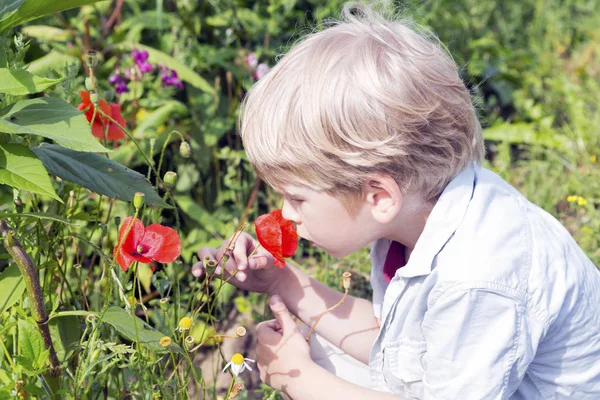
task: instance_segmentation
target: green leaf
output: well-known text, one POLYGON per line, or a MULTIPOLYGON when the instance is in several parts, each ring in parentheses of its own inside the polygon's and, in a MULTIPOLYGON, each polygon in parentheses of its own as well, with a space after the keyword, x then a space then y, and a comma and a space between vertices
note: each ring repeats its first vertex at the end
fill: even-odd
POLYGON ((187 113, 187 108, 181 102, 173 101, 165 104, 149 113, 139 125, 136 128, 133 133, 133 137, 139 137, 145 130, 154 129, 169 120, 172 115, 176 113, 187 113))
POLYGON ((54 190, 52 183, 44 166, 31 150, 24 146, 19 144, 0 144, 0 184, 5 184, 15 188, 21 189, 37 193, 51 197, 62 203, 63 202, 54 190))
POLYGON ((217 334, 216 329, 212 326, 207 324, 203 321, 199 320, 194 320, 193 325, 188 335, 193 337, 196 344, 201 343, 206 340, 205 345, 209 346, 214 345, 222 341, 222 338, 208 338, 217 334))
MULTIPOLYGON (((101 1, 103 0, 37 0, 25 0, 19 9, 9 17, 1 20, 0 23, 0 32, 18 25, 37 18, 57 12, 101 1)), ((12 3, 15 3, 15 0, 8 0, 12 3)))
POLYGON ((36 76, 25 70, 21 70, 5 68, 0 68, 0 93, 6 93, 12 95, 19 96, 42 92, 63 80, 64 79, 52 79, 36 76))
POLYGON ((207 93, 215 95, 215 90, 213 86, 209 84, 206 80, 183 63, 163 52, 154 48, 142 45, 138 43, 131 44, 129 43, 124 43, 118 46, 122 50, 128 50, 130 51, 134 49, 146 50, 149 55, 149 62, 157 64, 161 64, 177 72, 179 79, 187 82, 193 86, 207 93))
POLYGON ((91 133, 91 127, 84 114, 78 109, 58 98, 46 97, 32 99, 19 101, 0 112, 0 132, 19 134, 28 134, 37 135, 48 138, 65 147, 75 150, 94 152, 111 152, 100 144, 96 138, 91 133))
POLYGON ((120 28, 123 32, 127 32, 134 27, 141 26, 147 29, 158 30, 171 28, 173 26, 183 26, 183 22, 173 14, 167 13, 163 13, 160 15, 154 10, 148 10, 127 18, 121 23, 120 28))
POLYGON ((520 123, 501 123, 490 126, 483 131, 484 139, 489 140, 507 142, 513 144, 526 144, 542 146, 564 151, 573 147, 565 136, 562 136, 556 132, 551 130, 540 130, 534 125, 530 123, 518 122, 520 123))
POLYGON ((24 0, 3 0, 0 4, 0 21, 2 21, 8 18, 16 12, 19 8, 23 4, 24 0))
POLYGON ((21 355, 32 361, 33 367, 37 369, 43 365, 44 352, 46 351, 42 337, 38 329, 24 319, 18 319, 19 339, 19 346, 21 351, 21 355), (41 365, 39 361, 43 361, 41 365))
POLYGON ((24 292, 25 290, 25 284, 19 268, 16 264, 10 264, 0 275, 0 315, 18 301, 24 292))
MULTIPOLYGON (((139 337, 140 344, 156 352, 164 352, 169 351, 160 345, 160 339, 166 335, 150 326, 144 321, 137 317, 134 317, 122 308, 112 306, 106 312, 102 320, 111 325, 122 335, 129 340, 133 341, 137 341, 136 337, 139 337), (137 328, 137 336, 136 333, 136 326, 137 328)), ((172 351, 184 354, 180 346, 173 342, 170 348, 172 351)))
POLYGON ((9 218, 34 218, 42 220, 49 220, 69 225, 75 225, 68 220, 58 215, 49 213, 37 212, 23 212, 21 213, 0 213, 0 219, 9 218))
POLYGON ((69 358, 70 354, 79 347, 79 343, 82 330, 80 326, 79 319, 75 316, 68 316, 64 317, 51 319, 48 324, 53 343, 58 357, 61 362, 69 358))
POLYGON ((30 63, 27 69, 31 73, 39 75, 46 75, 50 71, 54 70, 57 71, 61 71, 65 65, 74 62, 80 66, 81 62, 78 58, 68 54, 61 53, 57 51, 50 51, 49 53, 35 60, 30 63))
POLYGON ((167 208, 172 208, 160 198, 153 187, 143 175, 99 154, 73 151, 56 145, 43 144, 31 149, 42 161, 47 169, 64 180, 75 183, 87 188, 96 193, 119 199, 123 201, 132 201, 136 192, 141 192, 145 194, 144 203, 149 205, 167 208))
POLYGON ((45 25, 30 25, 22 28, 21 32, 30 37, 35 38, 39 40, 59 42, 64 42, 70 40, 72 37, 72 33, 67 30, 45 25))

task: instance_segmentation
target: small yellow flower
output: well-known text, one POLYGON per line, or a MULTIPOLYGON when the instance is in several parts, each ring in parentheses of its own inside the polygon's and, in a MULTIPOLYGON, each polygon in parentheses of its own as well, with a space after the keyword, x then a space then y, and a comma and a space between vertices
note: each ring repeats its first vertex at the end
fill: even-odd
POLYGON ((587 200, 580 196, 579 196, 577 200, 577 204, 580 206, 583 206, 588 204, 587 200))
POLYGON ((594 164, 597 162, 597 157, 595 154, 590 157, 590 161, 593 165, 594 164))
POLYGON ((192 328, 193 322, 191 318, 187 317, 183 317, 179 322, 179 326, 178 328, 180 332, 186 331, 192 328))
POLYGON ((567 201, 570 203, 576 202, 578 197, 579 196, 571 195, 567 197, 567 201))
POLYGON ((593 230, 588 226, 583 226, 581 230, 585 233, 589 235, 593 234, 593 230))
POLYGON ((255 362, 255 360, 244 358, 242 354, 237 353, 232 356, 231 361, 227 363, 223 370, 224 373, 229 366, 232 372, 236 377, 242 372, 246 369, 252 371, 252 369, 247 362, 255 362))
POLYGON ((170 337, 166 336, 165 336, 160 339, 160 344, 163 348, 167 348, 171 346, 172 342, 172 340, 170 337))

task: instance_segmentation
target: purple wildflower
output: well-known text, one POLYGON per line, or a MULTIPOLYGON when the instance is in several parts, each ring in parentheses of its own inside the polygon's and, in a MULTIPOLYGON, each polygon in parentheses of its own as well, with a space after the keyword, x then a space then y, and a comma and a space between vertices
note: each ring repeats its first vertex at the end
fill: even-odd
POLYGON ((166 67, 162 67, 162 71, 161 75, 162 85, 165 86, 174 86, 181 90, 183 89, 183 83, 178 79, 178 75, 177 72, 166 67))
POLYGON ((151 72, 153 69, 153 65, 148 62, 144 62, 138 65, 140 72, 145 73, 151 72))
POLYGON ((118 94, 123 94, 121 93, 129 92, 129 89, 125 81, 119 81, 115 88, 115 92, 118 94))
POLYGON ((245 59, 248 66, 248 70, 251 71, 252 71, 256 68, 258 64, 258 60, 256 54, 254 53, 250 53, 245 59))
POLYGON ((132 57, 133 57, 135 63, 138 65, 142 64, 146 62, 149 56, 147 51, 143 50, 139 50, 135 49, 132 53, 132 57))

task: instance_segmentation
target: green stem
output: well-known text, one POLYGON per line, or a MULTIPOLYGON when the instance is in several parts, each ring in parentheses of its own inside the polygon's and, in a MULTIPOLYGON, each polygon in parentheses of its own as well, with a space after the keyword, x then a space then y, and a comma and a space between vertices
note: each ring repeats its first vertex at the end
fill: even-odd
POLYGON ((12 232, 5 221, 0 221, 0 231, 4 239, 4 246, 11 255, 13 259, 18 266, 25 282, 29 299, 31 303, 32 313, 40 331, 46 348, 50 353, 49 358, 51 366, 50 374, 57 377, 60 373, 60 366, 48 327, 48 316, 46 311, 38 274, 32 260, 16 238, 14 238, 12 232))

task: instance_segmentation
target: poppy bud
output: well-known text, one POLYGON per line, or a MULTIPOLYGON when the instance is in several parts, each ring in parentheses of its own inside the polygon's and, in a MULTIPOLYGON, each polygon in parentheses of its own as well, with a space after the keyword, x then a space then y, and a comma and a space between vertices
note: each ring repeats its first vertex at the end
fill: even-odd
POLYGON ((343 273, 342 278, 342 283, 343 287, 345 290, 349 290, 351 286, 351 273, 346 271, 346 272, 343 273))
POLYGON ((136 209, 139 209, 144 203, 144 198, 145 194, 141 192, 136 192, 133 199, 133 204, 136 209))
POLYGON ((93 93, 90 93, 90 100, 93 104, 97 105, 99 102, 99 97, 98 93, 94 92, 91 92, 93 93))
POLYGON ((222 258, 222 263, 224 264, 229 260, 230 256, 228 254, 224 254, 222 258))
POLYGON ((188 142, 184 141, 182 141, 180 145, 180 154, 181 154, 183 158, 189 158, 191 155, 191 148, 188 142))
POLYGON ((163 179, 165 188, 168 190, 172 190, 175 186, 177 181, 177 173, 176 173, 172 171, 167 171, 165 174, 163 179))
POLYGON ((86 89, 90 92, 94 92, 97 91, 98 83, 96 78, 86 77, 85 80, 85 85, 86 89))
POLYGON ((185 343, 187 348, 189 349, 190 348, 194 345, 195 341, 193 337, 191 336, 187 336, 185 339, 185 343))
POLYGON ((97 52, 94 50, 89 50, 86 55, 85 60, 87 66, 92 69, 96 67, 98 63, 98 59, 97 52))
POLYGON ((159 301, 159 305, 161 309, 166 310, 168 306, 169 300, 168 298, 161 298, 159 301))
POLYGON ((114 219, 116 225, 119 226, 121 223, 121 217, 119 216, 115 216, 114 219))

